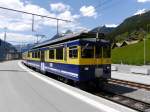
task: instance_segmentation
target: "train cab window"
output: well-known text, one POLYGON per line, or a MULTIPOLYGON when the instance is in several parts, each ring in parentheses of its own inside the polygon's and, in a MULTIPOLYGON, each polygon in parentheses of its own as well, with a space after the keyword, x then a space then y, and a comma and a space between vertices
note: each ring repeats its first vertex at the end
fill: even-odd
POLYGON ((63 48, 56 48, 56 59, 61 60, 63 60, 63 48))
POLYGON ((106 58, 110 58, 111 56, 111 50, 110 46, 107 46, 103 47, 103 57, 106 58))
POLYGON ((101 58, 102 56, 102 47, 98 46, 95 46, 95 58, 101 58))
POLYGON ((77 46, 71 46, 73 47, 69 47, 69 58, 78 58, 78 51, 77 46))
POLYGON ((49 50, 49 59, 54 59, 54 50, 49 50))
POLYGON ((94 58, 94 46, 89 46, 88 44, 86 45, 81 47, 81 57, 84 58, 94 58))

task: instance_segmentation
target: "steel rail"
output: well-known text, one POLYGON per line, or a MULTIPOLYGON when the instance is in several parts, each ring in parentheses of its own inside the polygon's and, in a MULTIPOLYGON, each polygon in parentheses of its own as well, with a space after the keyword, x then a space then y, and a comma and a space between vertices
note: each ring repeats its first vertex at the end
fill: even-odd
POLYGON ((126 85, 131 87, 135 87, 140 89, 144 89, 150 91, 150 85, 143 84, 134 82, 128 81, 117 79, 110 79, 109 78, 108 83, 119 84, 120 85, 121 84, 126 85))

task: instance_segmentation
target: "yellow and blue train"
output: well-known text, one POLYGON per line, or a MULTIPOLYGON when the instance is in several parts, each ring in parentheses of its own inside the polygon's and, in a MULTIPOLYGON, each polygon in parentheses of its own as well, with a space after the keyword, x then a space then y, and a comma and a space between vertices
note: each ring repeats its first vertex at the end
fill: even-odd
POLYGON ((76 82, 87 82, 92 81, 94 82, 98 80, 105 81, 111 77, 111 46, 110 42, 100 38, 95 38, 97 34, 87 33, 81 33, 79 34, 74 34, 66 36, 53 40, 42 43, 35 46, 30 50, 24 53, 23 54, 24 63, 29 66, 37 69, 43 72, 47 72, 52 73, 59 77, 76 82))

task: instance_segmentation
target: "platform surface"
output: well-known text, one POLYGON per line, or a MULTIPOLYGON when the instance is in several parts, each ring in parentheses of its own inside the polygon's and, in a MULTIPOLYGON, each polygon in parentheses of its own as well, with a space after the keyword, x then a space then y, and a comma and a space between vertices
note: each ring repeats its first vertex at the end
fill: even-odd
POLYGON ((22 65, 20 61, 7 61, 9 62, 4 62, 0 63, 0 112, 134 112, 134 111, 125 107, 109 101, 78 89, 65 84, 45 76, 39 73, 37 73, 27 68, 23 65, 22 65))
POLYGON ((143 84, 150 85, 150 75, 137 74, 129 73, 125 73, 116 71, 112 71, 112 73, 111 77, 115 79, 118 79, 128 81, 139 83, 143 84))

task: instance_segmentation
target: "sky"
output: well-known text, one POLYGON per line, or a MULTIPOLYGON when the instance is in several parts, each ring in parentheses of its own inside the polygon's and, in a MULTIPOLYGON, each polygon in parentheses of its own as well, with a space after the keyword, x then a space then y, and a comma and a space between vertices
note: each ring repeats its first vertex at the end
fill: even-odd
MULTIPOLYGON (((102 26, 105 25, 108 27, 116 27, 128 17, 146 12, 148 10, 150 10, 150 0, 1 0, 0 3, 0 7, 4 7, 19 10, 42 15, 68 20, 72 22, 67 22, 59 21, 59 33, 62 33, 70 29, 75 32, 78 32, 92 29, 98 26, 102 26)), ((40 40, 44 40, 52 38, 57 32, 56 28, 57 24, 56 20, 34 16, 34 31, 32 31, 32 15, 29 15, 16 12, 9 11, 2 9, 0 9, 0 38, 4 40, 4 31, 8 32, 7 33, 7 37, 6 40, 7 41, 13 44, 21 44, 34 43, 37 41, 36 34, 45 35, 45 38, 44 38, 40 40)))

